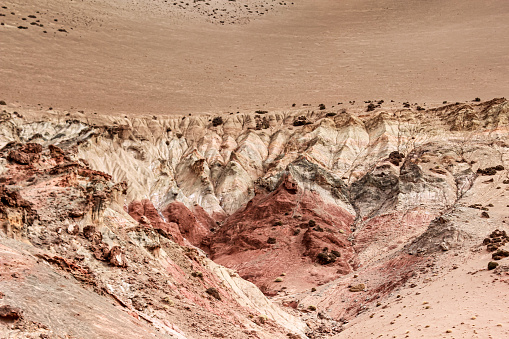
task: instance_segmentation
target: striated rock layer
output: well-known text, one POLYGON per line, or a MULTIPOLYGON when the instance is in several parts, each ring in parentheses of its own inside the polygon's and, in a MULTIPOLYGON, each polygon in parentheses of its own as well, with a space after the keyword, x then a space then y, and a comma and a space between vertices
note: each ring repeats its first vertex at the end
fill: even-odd
POLYGON ((128 214, 123 207, 127 185, 124 181, 115 185, 108 174, 90 169, 74 159, 75 155, 56 146, 47 148, 35 143, 29 143, 20 147, 11 143, 3 153, 3 159, 14 152, 21 156, 4 161, 4 172, 0 179, 0 220, 1 224, 0 251, 0 300, 2 307, 0 330, 2 337, 15 338, 91 338, 189 338, 212 337, 244 338, 257 337, 283 337, 287 334, 304 335, 308 326, 272 303, 252 284, 242 279, 233 271, 211 262, 203 253, 184 241, 182 235, 193 234, 198 236, 204 217, 196 216, 181 203, 173 202, 164 212, 172 214, 171 222, 164 222, 148 199, 140 203, 132 202, 128 214), (16 159, 30 159, 21 162, 16 159))
MULTIPOLYGON (((64 120, 52 113, 4 111, 0 125, 0 163, 2 238, 5 253, 23 259, 43 280, 48 273, 76 278, 70 287, 97 294, 97 305, 112 297, 119 308, 142 322, 135 325, 159 330, 158 334, 192 337, 229 336, 233 338, 275 336, 328 337, 343 331, 351 319, 367 311, 423 273, 430 272, 440 254, 481 242, 495 228, 504 229, 505 192, 509 189, 508 164, 509 102, 503 98, 484 102, 458 103, 425 110, 413 106, 368 112, 356 109, 335 112, 317 110, 211 116, 151 117, 120 118, 69 113, 64 120), (280 306, 269 301, 251 282, 280 306)), ((43 321, 27 302, 18 297, 7 300, 27 314, 23 318, 41 325, 33 330, 61 333, 68 327, 43 321)), ((30 280, 27 291, 39 283, 30 280)))

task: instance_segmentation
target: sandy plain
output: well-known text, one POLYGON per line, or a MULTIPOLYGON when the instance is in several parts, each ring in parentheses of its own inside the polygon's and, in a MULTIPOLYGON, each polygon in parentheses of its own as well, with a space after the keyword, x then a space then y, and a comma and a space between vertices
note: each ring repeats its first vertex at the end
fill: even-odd
POLYGON ((3 0, 0 4, 0 23, 0 96, 9 103, 67 110, 83 110, 87 112, 167 114, 250 111, 257 109, 285 109, 295 105, 324 103, 328 108, 341 102, 381 99, 425 103, 471 100, 476 97, 485 99, 507 95, 509 88, 509 2, 502 0, 405 1, 401 0, 326 0, 283 2, 257 0, 233 2, 222 0, 203 2, 99 0, 65 1, 60 0, 24 1, 3 0))

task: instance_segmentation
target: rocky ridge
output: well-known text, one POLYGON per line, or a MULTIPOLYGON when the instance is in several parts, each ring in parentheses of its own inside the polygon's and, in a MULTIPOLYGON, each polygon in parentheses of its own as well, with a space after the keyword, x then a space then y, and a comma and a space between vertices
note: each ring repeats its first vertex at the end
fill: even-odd
POLYGON ((235 338, 264 337, 270 333, 283 336, 287 333, 305 334, 306 325, 268 301, 254 285, 242 279, 234 272, 211 262, 201 250, 179 245, 182 241, 180 234, 164 224, 136 221, 124 209, 123 204, 127 186, 126 182, 112 183, 110 175, 88 168, 70 152, 56 146, 44 147, 36 143, 27 143, 21 146, 13 143, 4 147, 2 159, 6 160, 0 186, 0 217, 2 222, 0 287, 5 314, 1 315, 2 323, 1 334, 11 338, 83 338, 87 337, 116 338, 148 337, 177 338, 215 336, 235 338))
MULTIPOLYGON (((502 209, 509 182, 507 174, 509 103, 503 98, 485 102, 452 104, 422 111, 411 108, 364 111, 299 110, 269 113, 129 118, 32 112, 15 113, 9 108, 2 114, 0 148, 2 152, 2 208, 5 236, 18 241, 2 239, 15 256, 34 256, 30 266, 46 262, 88 286, 86 291, 106 295, 149 328, 159 328, 161 333, 191 337, 230 333, 235 337, 291 334, 312 337, 327 337, 341 332, 352 318, 376 306, 378 302, 433 267, 437 254, 480 243, 496 228, 504 229, 504 214, 493 214, 490 208, 502 209), (147 289, 159 285, 168 278, 168 290, 135 292, 140 270, 147 289), (224 324, 233 319, 245 328, 243 332, 222 328, 204 328, 204 323, 224 324), (200 316, 192 324, 170 310, 175 305, 200 316), (242 278, 249 280, 293 316, 273 304, 242 278), (470 224, 464 218, 486 220, 493 230, 470 224), (229 271, 208 260, 205 253, 215 262, 236 271, 229 271)), ((53 325, 36 320, 54 332, 53 325)))

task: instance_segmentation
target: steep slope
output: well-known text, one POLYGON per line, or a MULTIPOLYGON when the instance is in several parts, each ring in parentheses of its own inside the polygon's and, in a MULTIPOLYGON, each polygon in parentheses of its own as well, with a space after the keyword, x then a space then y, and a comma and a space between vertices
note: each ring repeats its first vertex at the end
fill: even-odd
POLYGON ((183 239, 178 227, 167 227, 168 223, 135 222, 122 208, 127 183, 113 184, 109 175, 88 168, 75 158, 73 153, 52 145, 47 148, 35 143, 11 144, 3 148, 4 172, 0 178, 1 258, 0 286, 2 307, 0 333, 9 338, 62 337, 139 338, 191 338, 210 337, 251 338, 285 337, 287 333, 304 334, 306 325, 268 301, 254 285, 239 278, 236 273, 213 263, 198 249, 177 245, 183 239))
MULTIPOLYGON (((150 318, 151 326, 165 320, 181 329, 180 334, 190 337, 221 334, 234 337, 296 335, 318 338, 349 333, 365 333, 354 319, 375 311, 395 294, 405 295, 451 265, 451 260, 467 262, 470 250, 485 251, 479 247, 494 229, 506 230, 509 182, 508 163, 509 102, 503 98, 489 101, 450 104, 426 110, 411 104, 404 108, 366 110, 358 106, 349 110, 298 110, 210 116, 134 117, 96 116, 78 112, 66 115, 7 107, 2 115, 1 168, 6 198, 4 235, 45 250, 42 260, 53 262, 58 258, 59 265, 81 269, 75 257, 67 258, 69 248, 85 256, 86 265, 101 278, 99 286, 111 286, 114 298, 125 309, 150 318), (172 302, 200 313, 200 319, 161 308, 169 294, 172 302), (203 293, 212 286, 219 293, 220 301, 203 293), (115 274, 104 266, 104 262, 120 265, 115 274), (167 279, 169 290, 151 290, 167 279), (248 279, 288 313, 266 299, 248 279), (139 293, 125 283, 150 289, 139 293)), ((502 254, 495 252, 503 264, 494 273, 505 274, 502 254)))
POLYGON ((220 229, 212 234, 203 245, 210 247, 211 258, 219 263, 236 269, 242 277, 256 283, 266 294, 275 295, 284 279, 285 285, 293 289, 311 288, 318 282, 322 284, 351 272, 357 263, 355 254, 348 238, 353 217, 348 211, 336 205, 324 202, 318 194, 305 191, 289 176, 283 178, 277 189, 269 193, 259 193, 242 209, 233 214, 221 225, 220 229), (331 264, 326 267, 317 267, 316 262, 323 264, 331 264))

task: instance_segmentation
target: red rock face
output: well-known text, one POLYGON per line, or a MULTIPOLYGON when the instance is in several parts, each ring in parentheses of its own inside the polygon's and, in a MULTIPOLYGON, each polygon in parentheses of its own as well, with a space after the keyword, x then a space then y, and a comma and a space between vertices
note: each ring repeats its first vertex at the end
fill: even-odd
POLYGON ((163 209, 162 213, 164 217, 168 222, 177 224, 181 234, 192 244, 197 246, 201 244, 203 238, 210 233, 210 228, 214 226, 212 220, 201 207, 196 207, 197 215, 196 215, 181 202, 173 202, 163 209))
MULTIPOLYGON (((166 217, 173 222, 166 222, 149 200, 131 202, 127 212, 141 224, 137 226, 120 208, 118 201, 124 201, 126 184, 106 181, 109 175, 85 168, 78 162, 67 161, 57 148, 41 151, 39 161, 28 166, 20 164, 3 162, 7 170, 0 176, 0 299, 4 299, 0 308, 0 332, 8 337, 108 337, 113 333, 120 338, 143 337, 165 338, 206 337, 245 338, 252 337, 243 326, 256 314, 266 314, 265 309, 251 308, 237 302, 236 295, 264 300, 260 294, 253 296, 252 288, 232 273, 230 286, 220 278, 231 272, 210 264, 199 251, 183 239, 181 232, 197 244, 215 223, 201 207, 188 208, 177 202, 164 209, 166 217), (182 311, 172 313, 171 306, 182 311), (63 156, 63 163, 54 160, 63 156), (44 314, 56 315, 49 319, 44 314)), ((264 337, 283 337, 289 330, 272 322, 264 337)), ((300 321, 286 325, 301 331, 306 327, 300 321)), ((265 302, 266 309, 280 311, 265 302)))
POLYGON ((150 200, 146 199, 140 201, 134 201, 129 204, 128 211, 129 215, 134 219, 144 225, 149 226, 164 231, 174 239, 177 244, 183 245, 184 241, 180 232, 178 225, 172 222, 164 222, 158 212, 155 208, 150 200))
POLYGON ((194 206, 193 211, 189 209, 183 204, 179 202, 174 202, 168 205, 161 213, 167 221, 165 222, 150 200, 145 199, 141 201, 134 201, 129 204, 128 213, 137 221, 143 225, 150 226, 156 229, 164 231, 174 239, 179 245, 185 245, 184 237, 190 243, 194 245, 200 245, 203 238, 209 234, 211 229, 216 225, 214 221, 201 206, 194 206))
POLYGON ((215 227, 216 223, 213 217, 208 214, 201 206, 197 205, 193 206, 193 211, 194 215, 199 223, 200 223, 206 227, 209 232, 211 230, 210 229, 215 227))
POLYGON ((18 164, 25 165, 30 165, 36 162, 40 159, 40 154, 42 151, 42 145, 35 143, 28 143, 18 149, 10 151, 7 159, 18 164))
POLYGON ((342 208, 325 203, 318 194, 302 190, 287 177, 274 192, 266 193, 259 193, 247 204, 246 208, 231 215, 217 232, 203 240, 203 245, 209 248, 213 259, 220 264, 236 269, 242 277, 256 283, 267 295, 274 294, 279 285, 274 280, 284 272, 284 286, 300 289, 325 283, 351 271, 356 264, 356 257, 351 244, 347 239, 350 232, 350 225, 353 221, 353 216, 342 208))

